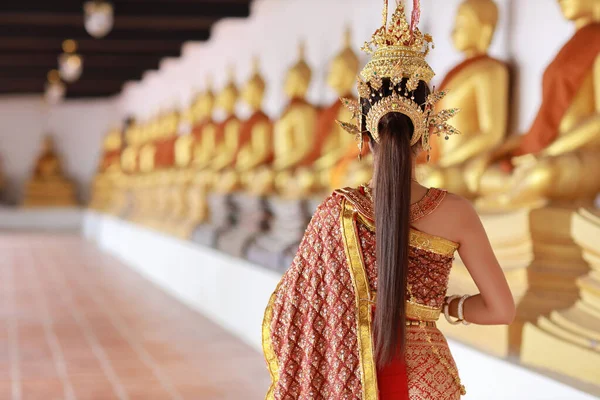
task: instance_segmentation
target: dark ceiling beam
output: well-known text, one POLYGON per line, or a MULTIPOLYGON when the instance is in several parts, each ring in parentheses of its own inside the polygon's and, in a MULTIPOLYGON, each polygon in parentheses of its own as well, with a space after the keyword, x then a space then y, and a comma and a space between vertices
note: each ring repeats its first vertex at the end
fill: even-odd
MULTIPOLYGON (((103 79, 127 81, 140 79, 147 67, 124 67, 118 68, 92 67, 84 65, 83 73, 79 81, 85 81, 103 79)), ((19 66, 20 67, 2 66, 0 69, 0 78, 15 79, 45 79, 50 68, 45 67, 19 66)))
MULTIPOLYGON (((67 86, 67 92, 74 95, 88 92, 101 93, 104 95, 113 94, 120 92, 124 83, 123 81, 103 79, 99 79, 91 81, 85 81, 83 80, 67 86)), ((45 81, 41 80, 37 81, 28 79, 8 79, 0 77, 0 86, 3 90, 4 93, 42 93, 44 90, 45 81)))
POLYGON ((76 83, 67 85, 67 97, 71 98, 111 96, 120 93, 125 82, 140 79, 145 71, 158 69, 163 58, 180 56, 183 43, 189 41, 201 41, 209 39, 211 27, 220 19, 245 17, 249 16, 251 0, 110 0, 115 7, 115 27, 104 39, 94 39, 84 29, 83 0, 0 0, 0 94, 21 93, 43 94, 47 71, 58 66, 58 57, 62 50, 62 42, 66 39, 78 40, 78 52, 84 56, 84 73, 76 83))
MULTIPOLYGON (((115 16, 185 16, 212 17, 248 17, 250 10, 249 1, 187 1, 183 2, 179 1, 160 2, 152 1, 145 1, 141 2, 114 2, 114 8, 115 16)), ((83 1, 58 1, 36 0, 26 0, 22 1, 0 1, 0 13, 70 13, 74 15, 83 16, 83 1)))
MULTIPOLYGON (((109 53, 113 54, 117 53, 136 54, 163 54, 166 56, 175 56, 180 55, 182 40, 117 40, 105 39, 99 40, 91 38, 87 39, 78 40, 79 47, 78 51, 83 54, 98 53, 109 53)), ((63 39, 37 37, 21 38, 4 38, 0 37, 0 52, 5 51, 54 51, 58 55, 61 51, 63 39)))
MULTIPOLYGON (((207 30, 221 17, 187 16, 125 16, 115 15, 114 30, 127 29, 158 30, 207 30)), ((83 28, 84 24, 84 19, 83 14, 79 13, 33 12, 0 12, 0 24, 21 27, 30 25, 35 26, 58 27, 77 27, 83 28)))
MULTIPOLYGON (((90 55, 86 54, 84 58, 85 67, 90 68, 99 67, 111 69, 115 68, 128 67, 148 68, 157 69, 163 57, 162 55, 132 55, 124 54, 100 55, 94 54, 90 55)), ((5 67, 42 67, 50 69, 57 67, 57 54, 49 53, 33 53, 11 52, 0 52, 0 68, 5 67)))
MULTIPOLYGON (((188 40, 203 41, 208 39, 210 34, 209 29, 190 29, 156 30, 152 29, 152 24, 148 24, 145 28, 133 29, 115 29, 109 33, 106 37, 99 40, 178 40, 182 42, 188 40)), ((40 37, 48 39, 52 38, 64 40, 68 38, 78 40, 93 39, 82 26, 78 27, 27 25, 23 26, 6 24, 2 23, 0 17, 0 37, 4 38, 13 37, 40 37)))

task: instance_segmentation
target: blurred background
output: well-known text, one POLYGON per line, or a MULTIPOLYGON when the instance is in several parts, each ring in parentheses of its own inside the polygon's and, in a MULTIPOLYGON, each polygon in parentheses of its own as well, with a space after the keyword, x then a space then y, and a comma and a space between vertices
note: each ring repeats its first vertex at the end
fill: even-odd
MULTIPOLYGON (((381 0, 158 0, 66 1, 25 0, 0 3, 0 224, 1 272, 0 399, 262 399, 270 382, 261 351, 261 322, 267 300, 292 260, 306 226, 317 205, 337 187, 362 185, 371 178, 372 159, 366 152, 359 162, 357 143, 334 122, 351 118, 338 99, 356 97, 355 77, 368 58, 359 48, 381 24, 381 0)), ((470 399, 580 400, 600 397, 600 76, 600 0, 422 0, 421 31, 431 33, 436 44, 428 59, 437 74, 432 85, 451 90, 442 107, 460 107, 463 111, 452 123, 463 132, 461 136, 434 141, 431 162, 418 165, 419 180, 425 185, 446 188, 474 201, 509 281, 518 306, 518 317, 511 327, 450 326, 441 321, 441 329, 448 337, 470 399)), ((477 293, 463 264, 457 258, 450 282, 451 293, 477 293)))

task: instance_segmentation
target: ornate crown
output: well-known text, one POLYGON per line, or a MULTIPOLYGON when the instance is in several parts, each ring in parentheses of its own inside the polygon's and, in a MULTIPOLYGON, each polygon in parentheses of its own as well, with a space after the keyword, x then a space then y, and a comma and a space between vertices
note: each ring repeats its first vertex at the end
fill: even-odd
POLYGON ((425 59, 430 49, 434 47, 431 35, 423 35, 417 27, 420 17, 420 0, 415 0, 410 25, 407 20, 404 5, 399 2, 388 26, 388 0, 384 0, 383 24, 373 35, 370 41, 365 43, 362 50, 372 56, 358 77, 358 100, 340 99, 352 113, 355 124, 338 121, 341 127, 350 133, 356 135, 361 151, 364 132, 369 132, 375 141, 379 142, 378 124, 382 117, 391 112, 397 112, 407 115, 413 123, 414 129, 411 145, 416 144, 421 138, 424 151, 430 152, 429 140, 430 130, 435 134, 447 136, 460 133, 446 122, 460 110, 452 109, 434 113, 434 105, 445 96, 446 92, 435 92, 428 96, 425 104, 418 105, 414 100, 414 93, 421 80, 428 84, 435 74, 425 59), (362 114, 361 99, 368 99, 371 105, 367 115, 362 114), (390 95, 383 95, 383 78, 390 78, 390 95), (407 79, 403 94, 400 85, 403 79, 407 79), (363 116, 367 125, 363 128, 363 116))

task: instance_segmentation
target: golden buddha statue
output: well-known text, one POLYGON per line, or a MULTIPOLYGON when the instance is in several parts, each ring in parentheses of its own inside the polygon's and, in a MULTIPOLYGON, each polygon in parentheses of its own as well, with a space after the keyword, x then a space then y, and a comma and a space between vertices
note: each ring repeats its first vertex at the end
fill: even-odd
POLYGON ((179 231, 184 223, 188 203, 187 199, 189 187, 193 176, 193 172, 189 167, 192 160, 193 152, 194 137, 191 132, 193 117, 192 107, 191 106, 182 113, 180 123, 178 127, 179 135, 175 141, 174 146, 174 165, 171 171, 172 184, 169 189, 170 197, 170 210, 169 214, 165 219, 166 225, 164 229, 173 234, 179 236, 179 231))
MULTIPOLYGON (((335 165, 328 167, 319 177, 320 186, 332 190, 344 187, 356 187, 369 181, 372 176, 373 161, 371 153, 365 145, 362 155, 354 139, 335 123, 335 128, 330 129, 338 131, 331 137, 340 140, 337 149, 332 154, 330 145, 325 145, 329 150, 329 160, 334 161, 335 165)), ((357 55, 351 50, 351 34, 349 29, 346 33, 346 45, 344 50, 333 59, 328 80, 329 86, 335 90, 340 97, 353 99, 352 89, 359 69, 359 61, 357 55)), ((339 121, 347 121, 351 119, 346 107, 337 108, 339 114, 334 118, 339 121)), ((328 159, 327 152, 324 147, 322 160, 328 159)), ((338 100, 331 108, 338 107, 343 104, 338 100)))
POLYGON ((215 97, 212 90, 212 83, 209 77, 206 90, 198 95, 191 106, 191 121, 192 125, 191 140, 191 159, 187 159, 186 144, 181 143, 177 158, 183 162, 187 160, 187 168, 185 174, 189 182, 183 203, 185 208, 183 219, 174 232, 179 238, 190 238, 195 227, 205 221, 208 215, 208 210, 206 198, 206 178, 197 173, 207 167, 211 159, 216 143, 216 125, 212 118, 213 110, 215 103, 215 97))
POLYGON ((207 85, 207 91, 198 96, 193 106, 193 114, 194 124, 192 132, 195 137, 195 141, 193 149, 193 156, 192 165, 198 170, 206 168, 210 163, 214 154, 215 149, 217 145, 217 127, 212 118, 215 102, 215 97, 212 90, 212 84, 209 78, 207 85))
POLYGON ((77 202, 75 188, 72 182, 63 173, 60 159, 54 148, 54 142, 51 136, 47 135, 44 139, 41 153, 37 160, 32 177, 26 185, 25 192, 24 207, 61 207, 76 206, 77 202))
POLYGON ((152 142, 155 148, 154 163, 154 168, 157 172, 158 177, 157 184, 154 191, 154 197, 156 200, 156 207, 151 218, 150 225, 157 230, 166 231, 170 231, 170 221, 172 217, 172 213, 175 206, 177 190, 177 177, 178 171, 175 165, 175 148, 178 137, 178 130, 180 117, 179 113, 175 111, 170 111, 159 117, 157 121, 157 128, 156 139, 152 142))
POLYGON ((120 171, 120 159, 123 142, 122 133, 120 129, 112 129, 105 137, 102 147, 102 151, 96 175, 92 184, 92 194, 89 206, 93 209, 99 211, 105 211, 110 207, 112 193, 115 189, 113 183, 114 174, 120 171))
MULTIPOLYGON (((331 63, 327 80, 329 86, 336 92, 338 99, 333 104, 321 111, 316 126, 315 131, 320 143, 319 157, 315 161, 310 172, 316 176, 315 191, 325 191, 329 189, 333 174, 337 167, 352 152, 352 160, 355 160, 357 147, 352 136, 347 133, 337 124, 336 120, 346 121, 351 119, 352 115, 338 98, 353 98, 352 92, 359 69, 359 60, 357 55, 351 48, 351 31, 347 29, 345 35, 345 45, 342 51, 335 56, 331 63)), ((308 178, 303 180, 308 182, 308 178)))
POLYGON ((126 147, 123 150, 121 157, 121 169, 126 173, 134 173, 138 168, 139 161, 138 156, 142 133, 142 127, 138 125, 135 121, 132 121, 126 129, 125 134, 126 147))
MULTIPOLYGON (((301 198, 314 187, 315 182, 314 175, 307 173, 296 174, 300 168, 308 169, 319 156, 320 143, 315 131, 315 127, 319 110, 305 99, 312 77, 312 72, 305 60, 305 48, 302 42, 299 48, 299 60, 288 72, 285 84, 285 92, 291 101, 274 127, 274 158, 273 167, 275 175, 275 186, 280 195, 287 198, 301 198)), ((268 185, 264 181, 256 183, 261 186, 268 185)), ((270 178, 265 175, 267 182, 270 178)))
MULTIPOLYGON (((582 277, 590 271, 586 255, 577 244, 581 239, 572 235, 576 223, 573 216, 578 202, 591 204, 591 200, 600 190, 600 181, 592 171, 600 170, 600 106, 594 95, 600 91, 600 0, 572 0, 559 3, 566 18, 575 22, 577 31, 545 71, 543 86, 543 100, 534 123, 527 134, 510 138, 496 149, 471 161, 465 173, 467 184, 472 192, 485 194, 476 203, 500 264, 505 270, 517 307, 517 317, 509 327, 478 327, 460 332, 453 327, 447 329, 449 335, 475 346, 491 350, 500 355, 514 354, 534 365, 555 363, 559 359, 547 354, 552 341, 542 335, 530 336, 530 332, 550 329, 553 335, 561 330, 549 326, 549 321, 559 317, 555 310, 569 310, 577 304, 582 277)), ((457 258, 450 280, 452 290, 471 291, 467 270, 457 258)), ((599 327, 598 320, 580 318, 577 327, 575 320, 569 322, 569 330, 575 332, 592 323, 599 327)), ((589 239, 581 244, 590 247, 589 239)))
POLYGON ((258 195, 265 194, 273 191, 272 185, 265 187, 256 187, 254 176, 260 176, 270 170, 273 157, 273 126, 269 118, 262 110, 262 106, 265 90, 265 82, 260 74, 258 57, 254 60, 252 75, 243 88, 241 93, 241 97, 252 111, 251 117, 241 123, 235 165, 225 170, 216 180, 215 191, 222 193, 229 193, 241 188, 258 195))
POLYGON ((504 140, 507 131, 510 78, 508 65, 486 54, 492 42, 498 20, 498 8, 493 0, 464 0, 459 6, 452 36, 454 47, 463 54, 464 60, 449 72, 441 84, 440 90, 449 90, 448 95, 437 104, 440 109, 453 107, 460 108, 461 112, 453 119, 453 125, 463 134, 455 136, 452 141, 436 137, 431 140, 437 148, 431 163, 419 165, 419 177, 426 186, 441 187, 467 197, 472 197, 465 180, 465 171, 470 160, 494 149, 504 140))
POLYGON ((513 140, 504 148, 486 155, 474 163, 468 179, 473 190, 484 196, 476 202, 481 209, 505 209, 540 206, 548 201, 589 204, 600 190, 600 181, 591 171, 600 171, 600 102, 597 95, 600 91, 600 0, 573 0, 559 2, 565 18, 575 23, 577 31, 561 50, 545 72, 543 83, 543 100, 537 116, 528 133, 513 140))
POLYGON ((229 179, 224 181, 220 181, 221 177, 227 176, 226 171, 234 169, 237 155, 240 148, 245 145, 247 141, 247 137, 241 138, 241 123, 235 112, 236 105, 239 97, 239 93, 235 82, 235 78, 233 68, 230 68, 229 75, 229 81, 216 98, 216 106, 225 112, 225 120, 217 124, 216 129, 215 143, 216 145, 213 149, 213 156, 207 169, 200 174, 206 174, 207 185, 207 189, 212 188, 214 189, 216 184, 221 193, 228 193, 234 190, 236 182, 231 180, 231 174, 229 174, 229 179))

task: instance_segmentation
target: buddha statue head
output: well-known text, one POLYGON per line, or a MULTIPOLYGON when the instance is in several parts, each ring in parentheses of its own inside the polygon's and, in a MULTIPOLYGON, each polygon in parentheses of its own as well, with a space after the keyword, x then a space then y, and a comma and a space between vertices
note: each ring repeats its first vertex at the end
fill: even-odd
POLYGON ((584 26, 592 22, 600 22, 600 0, 558 0, 562 12, 565 18, 576 23, 580 27, 584 26))
POLYGON ((352 50, 351 43, 351 33, 350 28, 347 28, 345 35, 345 42, 344 49, 334 57, 331 63, 327 80, 329 86, 334 89, 339 96, 346 96, 353 91, 352 89, 356 81, 356 77, 359 71, 359 59, 356 53, 352 50))
POLYGON ((200 122, 209 118, 213 115, 212 114, 215 102, 215 98, 214 93, 212 87, 212 77, 208 76, 206 83, 206 90, 198 95, 195 99, 191 107, 192 122, 200 122))
POLYGON ((460 5, 458 10, 452 35, 453 42, 456 49, 469 57, 486 54, 492 41, 498 20, 498 8, 496 4, 493 0, 464 0, 460 5))
POLYGON ((106 151, 110 151, 121 150, 123 142, 122 133, 121 129, 117 128, 113 128, 115 129, 110 130, 108 134, 105 137, 103 144, 103 149, 106 151))
POLYGON ((227 113, 228 116, 234 114, 235 106, 239 96, 239 92, 235 83, 235 76, 233 67, 229 67, 229 77, 228 82, 218 95, 216 101, 216 105, 227 113))
POLYGON ((134 145, 136 144, 137 136, 136 130, 138 125, 132 117, 130 117, 126 120, 125 125, 125 127, 124 132, 126 144, 128 146, 134 145))
POLYGON ((305 60, 305 45, 302 41, 299 46, 299 60, 295 65, 291 67, 287 74, 284 91, 290 99, 297 98, 303 98, 306 96, 312 76, 312 72, 305 60))
POLYGON ((241 97, 250 107, 254 111, 260 110, 264 96, 266 85, 264 80, 260 73, 258 56, 253 59, 253 71, 251 76, 242 89, 241 97))

